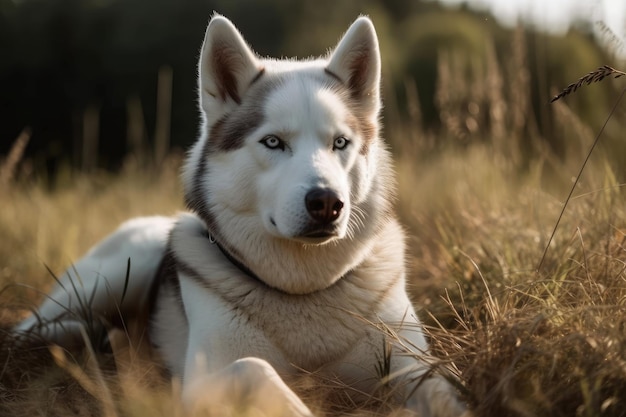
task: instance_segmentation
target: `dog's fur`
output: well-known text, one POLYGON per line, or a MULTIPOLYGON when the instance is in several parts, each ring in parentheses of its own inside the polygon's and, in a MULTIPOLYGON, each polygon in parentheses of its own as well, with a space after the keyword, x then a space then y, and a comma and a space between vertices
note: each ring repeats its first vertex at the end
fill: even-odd
POLYGON ((440 376, 427 376, 429 367, 420 357, 427 354, 427 343, 405 289, 404 234, 392 213, 394 183, 390 157, 379 134, 380 55, 374 27, 368 18, 359 17, 327 58, 301 61, 261 59, 249 48, 230 20, 216 14, 208 25, 199 63, 199 99, 202 118, 201 136, 189 153, 183 172, 186 202, 191 212, 172 218, 153 217, 131 220, 89 252, 62 279, 63 286, 57 287, 40 307, 38 314, 17 325, 17 331, 36 331, 51 340, 66 343, 79 323, 71 318, 85 300, 99 316, 128 318, 150 309, 150 338, 172 373, 183 380, 183 400, 191 407, 220 401, 202 394, 217 376, 230 378, 256 396, 276 395, 285 406, 285 415, 311 415, 308 409, 282 380, 303 370, 335 377, 362 392, 372 392, 385 380, 405 390, 406 405, 424 416, 454 416, 463 412, 449 384, 440 376), (82 277, 83 286, 74 292, 67 284, 74 272, 82 277), (126 259, 131 258, 128 281, 126 259), (388 375, 381 371, 388 359, 388 375))

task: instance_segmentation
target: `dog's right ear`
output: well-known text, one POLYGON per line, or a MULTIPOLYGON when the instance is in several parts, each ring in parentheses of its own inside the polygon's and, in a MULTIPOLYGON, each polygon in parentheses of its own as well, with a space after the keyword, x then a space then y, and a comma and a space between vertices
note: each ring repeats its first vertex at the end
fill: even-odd
POLYGON ((207 28, 199 62, 199 84, 200 104, 207 120, 211 124, 240 103, 243 95, 253 79, 262 71, 262 67, 256 55, 247 44, 235 26, 226 18, 217 14, 212 17, 207 28))

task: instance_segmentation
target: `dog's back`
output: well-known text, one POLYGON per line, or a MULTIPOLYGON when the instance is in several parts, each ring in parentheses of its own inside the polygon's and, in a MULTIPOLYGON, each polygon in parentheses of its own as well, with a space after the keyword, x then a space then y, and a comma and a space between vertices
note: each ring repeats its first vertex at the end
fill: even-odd
POLYGON ((74 264, 60 277, 57 284, 50 293, 46 295, 38 309, 14 328, 19 333, 35 333, 52 342, 65 346, 82 343, 79 327, 98 322, 119 322, 126 317, 133 317, 146 307, 147 299, 159 264, 165 251, 168 237, 176 218, 156 216, 136 218, 123 223, 117 230, 88 251, 84 257, 74 264))

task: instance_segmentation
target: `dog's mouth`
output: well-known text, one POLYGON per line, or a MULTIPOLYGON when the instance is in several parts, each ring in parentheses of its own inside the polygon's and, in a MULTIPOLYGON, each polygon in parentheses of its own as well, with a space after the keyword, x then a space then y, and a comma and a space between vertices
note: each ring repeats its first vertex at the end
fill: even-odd
POLYGON ((315 225, 306 229, 297 235, 295 238, 299 240, 303 241, 307 243, 318 244, 322 244, 339 237, 339 233, 337 225, 327 225, 325 226, 315 225))
POLYGON ((335 232, 331 231, 323 230, 319 230, 321 231, 316 231, 308 233, 301 235, 301 237, 316 238, 328 238, 333 237, 337 235, 335 232))
MULTIPOLYGON (((288 236, 283 236, 284 238, 308 244, 323 244, 341 237, 340 228, 339 224, 334 223, 330 224, 320 224, 312 222, 294 235, 288 236)), ((277 224, 274 218, 270 217, 269 220, 272 226, 276 228, 277 224)))

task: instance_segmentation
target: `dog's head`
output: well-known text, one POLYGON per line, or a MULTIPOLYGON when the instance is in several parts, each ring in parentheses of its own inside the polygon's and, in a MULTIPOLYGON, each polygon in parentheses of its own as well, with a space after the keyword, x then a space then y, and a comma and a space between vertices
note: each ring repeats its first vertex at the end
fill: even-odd
MULTIPOLYGON (((317 258, 323 250, 327 261, 329 251, 352 258, 356 249, 363 251, 364 234, 373 234, 379 222, 377 216, 388 211, 391 178, 387 154, 378 135, 378 120, 380 109, 380 57, 376 33, 370 20, 365 17, 358 18, 326 59, 301 61, 260 59, 250 48, 230 21, 216 14, 210 21, 202 49, 199 65, 199 97, 202 120, 201 138, 191 150, 183 173, 187 205, 200 215, 216 238, 239 258, 251 264, 251 269, 263 269, 263 257, 290 258, 297 270, 302 264, 303 252, 317 258)), ((343 259, 330 275, 329 281, 336 279, 349 268, 350 261, 343 259)))

